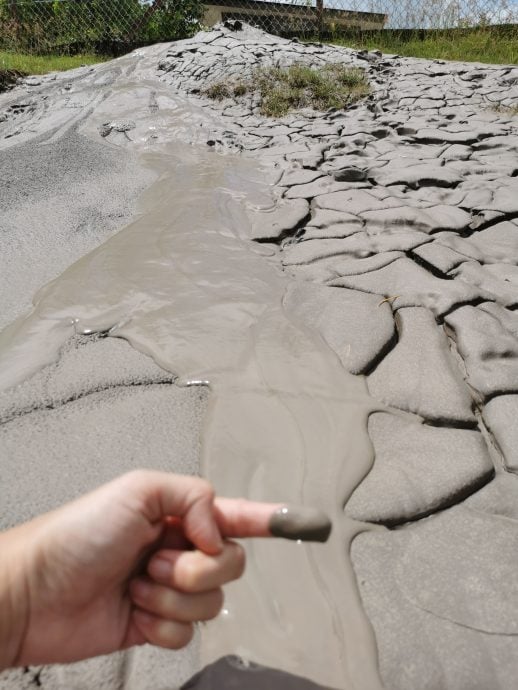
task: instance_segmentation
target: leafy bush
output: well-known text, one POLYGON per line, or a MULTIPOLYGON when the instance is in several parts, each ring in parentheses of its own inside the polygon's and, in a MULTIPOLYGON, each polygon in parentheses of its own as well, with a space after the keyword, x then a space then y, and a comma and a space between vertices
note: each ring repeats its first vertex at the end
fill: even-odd
POLYGON ((164 4, 154 13, 149 22, 144 28, 141 35, 149 43, 160 41, 177 39, 189 37, 201 28, 200 23, 204 10, 202 3, 198 0, 165 0, 164 4))
POLYGON ((188 37, 200 28, 199 21, 203 12, 202 0, 165 0, 153 11, 139 0, 55 0, 48 2, 44 0, 0 0, 0 47, 18 50, 41 52, 71 51, 74 47, 84 51, 90 48, 109 48, 114 42, 131 44, 138 43, 143 44, 178 39, 188 37))

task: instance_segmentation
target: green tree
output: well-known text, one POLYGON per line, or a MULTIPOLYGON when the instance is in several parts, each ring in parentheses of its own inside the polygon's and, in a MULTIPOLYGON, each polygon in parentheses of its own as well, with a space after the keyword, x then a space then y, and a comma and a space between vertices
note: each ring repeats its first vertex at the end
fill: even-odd
POLYGON ((172 40, 189 37, 200 28, 200 21, 203 17, 204 7, 200 0, 164 0, 150 18, 146 25, 142 27, 139 37, 148 42, 154 42, 172 40))

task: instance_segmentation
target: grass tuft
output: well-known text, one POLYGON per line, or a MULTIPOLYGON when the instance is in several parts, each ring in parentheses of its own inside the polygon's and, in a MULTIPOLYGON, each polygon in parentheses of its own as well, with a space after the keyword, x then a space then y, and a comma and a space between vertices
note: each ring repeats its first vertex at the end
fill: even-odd
POLYGON ((71 56, 53 55, 48 55, 42 56, 4 51, 0 51, 0 71, 14 71, 28 75, 32 75, 43 74, 54 71, 62 71, 75 68, 85 64, 93 64, 102 62, 111 58, 101 56, 88 54, 71 56))
POLYGON ((397 54, 402 56, 455 61, 510 65, 518 63, 518 38, 516 34, 499 34, 489 28, 485 29, 429 31, 423 37, 419 37, 417 33, 408 35, 400 34, 396 31, 389 31, 373 32, 358 38, 336 38, 328 42, 356 49, 378 49, 385 53, 397 54))
POLYGON ((231 91, 228 85, 222 82, 218 82, 210 86, 205 90, 204 94, 209 98, 215 100, 222 100, 231 96, 231 91))
POLYGON ((339 64, 327 65, 318 70, 301 64, 294 64, 287 68, 270 67, 257 70, 250 79, 230 85, 221 81, 208 87, 202 94, 212 99, 219 100, 233 96, 240 97, 250 93, 258 92, 261 100, 260 108, 263 115, 274 117, 281 117, 293 110, 304 108, 310 108, 320 111, 332 109, 344 109, 370 93, 370 88, 363 70, 339 64))
POLYGON ((237 83, 233 88, 233 93, 234 97, 239 97, 244 96, 247 92, 247 88, 245 84, 241 84, 237 83))
POLYGON ((490 109, 502 115, 513 117, 518 116, 518 106, 511 106, 497 105, 490 109))

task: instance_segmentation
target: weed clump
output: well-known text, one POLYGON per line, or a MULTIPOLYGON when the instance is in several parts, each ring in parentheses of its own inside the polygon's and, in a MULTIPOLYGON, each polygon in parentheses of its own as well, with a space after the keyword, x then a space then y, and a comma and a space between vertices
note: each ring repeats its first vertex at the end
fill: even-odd
POLYGON ((261 114, 272 117, 282 117, 292 110, 307 108, 322 111, 332 109, 344 109, 370 93, 370 88, 363 69, 353 68, 340 64, 331 64, 318 69, 299 64, 294 64, 286 68, 272 67, 258 69, 249 79, 230 84, 219 82, 208 87, 203 94, 212 99, 221 100, 232 96, 240 97, 250 93, 258 93, 260 97, 261 114))
POLYGON ((247 87, 244 83, 239 83, 233 86, 233 94, 235 97, 239 97, 244 96, 247 92, 247 87))
POLYGON ((222 100, 231 96, 231 93, 229 89, 228 85, 222 82, 218 82, 208 87, 203 93, 209 98, 215 100, 222 100))
POLYGON ((493 107, 492 106, 492 110, 497 113, 505 116, 514 117, 518 115, 518 106, 505 106, 500 104, 493 107))

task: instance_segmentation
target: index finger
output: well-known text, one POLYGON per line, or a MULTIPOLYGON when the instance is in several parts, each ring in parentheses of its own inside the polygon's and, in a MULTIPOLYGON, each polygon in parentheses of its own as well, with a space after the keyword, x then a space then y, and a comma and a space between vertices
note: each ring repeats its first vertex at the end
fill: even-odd
POLYGON ((214 514, 217 525, 222 536, 228 538, 265 537, 275 536, 293 540, 326 542, 329 536, 332 526, 329 517, 321 511, 312 507, 274 503, 255 502, 244 499, 223 498, 217 497, 214 502, 214 514))
POLYGON ((216 523, 213 510, 214 492, 212 486, 206 481, 198 477, 177 475, 150 470, 136 470, 125 475, 121 480, 125 488, 131 487, 130 495, 140 496, 142 500, 142 509, 149 522, 156 523, 169 516, 181 518, 184 532, 188 540, 203 552, 215 555, 223 550, 223 542, 216 523))

